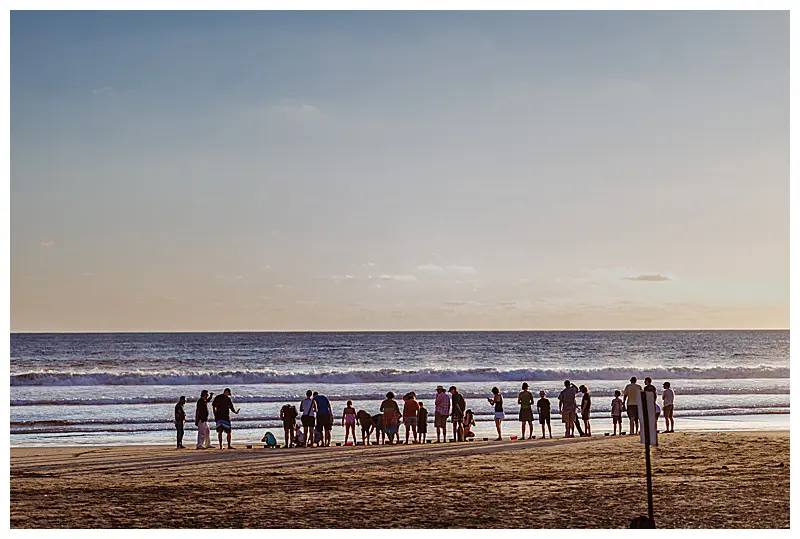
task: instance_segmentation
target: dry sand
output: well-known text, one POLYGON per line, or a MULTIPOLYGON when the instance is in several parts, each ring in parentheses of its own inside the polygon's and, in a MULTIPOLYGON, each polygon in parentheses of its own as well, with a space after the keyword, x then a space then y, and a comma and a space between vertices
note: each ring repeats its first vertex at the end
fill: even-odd
MULTIPOLYGON (((347 447, 281 450, 177 450, 166 447, 55 448, 16 448, 11 451, 11 527, 69 528, 223 528, 311 527, 360 528, 520 527, 533 528, 624 528, 632 517, 646 513, 644 451, 636 436, 521 441, 452 443, 417 446, 347 447)), ((723 528, 789 527, 789 432, 754 433, 679 433, 662 435, 653 455, 655 517, 658 527, 723 528)))

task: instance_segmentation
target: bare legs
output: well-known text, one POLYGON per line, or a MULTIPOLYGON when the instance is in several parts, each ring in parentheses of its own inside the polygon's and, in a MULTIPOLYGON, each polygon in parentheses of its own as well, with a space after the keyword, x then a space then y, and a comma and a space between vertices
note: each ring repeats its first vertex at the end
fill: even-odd
POLYGON ((498 418, 499 419, 495 419, 496 428, 498 436, 497 440, 501 442, 502 438, 501 425, 503 420, 498 418))

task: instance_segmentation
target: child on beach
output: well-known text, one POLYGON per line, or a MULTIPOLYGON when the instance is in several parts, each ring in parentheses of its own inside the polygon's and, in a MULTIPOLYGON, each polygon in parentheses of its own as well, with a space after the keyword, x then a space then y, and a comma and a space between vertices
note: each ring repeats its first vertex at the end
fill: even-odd
POLYGON ((617 436, 617 427, 619 424, 619 431, 622 435, 622 414, 624 411, 624 406, 621 398, 621 391, 615 390, 614 394, 615 396, 611 404, 611 412, 613 427, 613 436, 617 436))
POLYGON ((365 445, 370 445, 370 441, 371 433, 374 427, 372 416, 363 409, 357 412, 357 421, 361 427, 362 439, 362 443, 365 445))
POLYGON ((350 432, 352 431, 353 443, 354 445, 356 442, 356 411, 352 405, 352 401, 347 401, 347 406, 344 408, 342 418, 342 424, 345 428, 346 433, 344 443, 347 444, 350 432))
POLYGON ((269 431, 267 431, 261 441, 271 448, 277 447, 277 441, 274 435, 269 431))
POLYGON ((419 402, 419 409, 418 418, 417 433, 419 437, 419 443, 426 443, 427 425, 428 410, 424 408, 423 402, 419 402))
POLYGON ((545 438, 545 425, 547 426, 547 430, 552 440, 552 433, 550 419, 550 413, 551 403, 546 397, 546 392, 541 390, 539 394, 540 398, 537 402, 537 411, 539 415, 539 420, 542 430, 542 437, 545 438))
POLYGON ((303 446, 304 438, 303 432, 299 425, 295 424, 294 439, 294 443, 295 447, 303 446))

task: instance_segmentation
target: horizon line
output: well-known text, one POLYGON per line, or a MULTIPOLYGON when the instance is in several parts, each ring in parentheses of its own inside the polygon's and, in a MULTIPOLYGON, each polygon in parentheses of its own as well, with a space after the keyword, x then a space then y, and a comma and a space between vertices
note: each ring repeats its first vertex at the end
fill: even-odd
POLYGON ((753 331, 790 331, 790 328, 647 328, 557 329, 512 329, 327 329, 323 330, 307 329, 275 330, 251 329, 227 330, 32 330, 10 331, 10 335, 61 334, 142 334, 146 333, 159 334, 197 334, 204 333, 213 334, 236 333, 464 333, 468 332, 483 333, 526 332, 668 332, 753 331))

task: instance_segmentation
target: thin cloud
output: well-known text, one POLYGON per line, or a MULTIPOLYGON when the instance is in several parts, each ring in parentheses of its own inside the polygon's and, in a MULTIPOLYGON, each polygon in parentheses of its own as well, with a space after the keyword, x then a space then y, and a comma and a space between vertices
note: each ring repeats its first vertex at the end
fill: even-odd
POLYGON ((657 282, 672 281, 669 277, 664 276, 660 274, 641 274, 641 275, 630 277, 625 277, 622 279, 626 280, 646 282, 657 282))
POLYGON ((56 245, 54 241, 50 240, 47 240, 39 242, 38 246, 44 248, 50 248, 55 246, 56 245))
POLYGON ((267 264, 267 265, 260 266, 260 269, 266 271, 270 271, 272 270, 271 266, 267 264))
POLYGON ((417 266, 417 270, 420 271, 426 272, 443 273, 445 270, 445 268, 434 264, 427 264, 423 265, 417 266))
POLYGON ((110 92, 114 90, 114 86, 106 86, 102 87, 96 88, 91 91, 92 95, 98 95, 110 92))
POLYGON ((396 281, 407 282, 415 282, 418 280, 416 276, 412 275, 407 275, 401 274, 399 275, 394 275, 393 274, 392 279, 396 281))
POLYGON ((447 269, 464 275, 473 275, 479 273, 474 267, 470 266, 460 266, 452 265, 447 267, 447 269))

